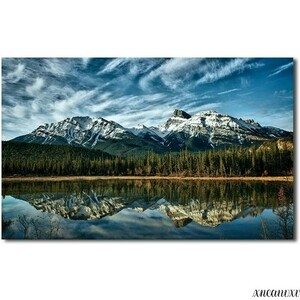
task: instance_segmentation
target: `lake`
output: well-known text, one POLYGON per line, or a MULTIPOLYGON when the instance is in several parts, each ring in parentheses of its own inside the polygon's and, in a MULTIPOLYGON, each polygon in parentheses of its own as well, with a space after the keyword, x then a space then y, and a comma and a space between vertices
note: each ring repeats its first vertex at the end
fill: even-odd
POLYGON ((148 180, 108 180, 86 181, 30 182, 2 182, 2 239, 159 239, 208 240, 212 239, 223 240, 261 239, 265 240, 294 239, 294 225, 293 182, 266 182, 244 181, 148 180))

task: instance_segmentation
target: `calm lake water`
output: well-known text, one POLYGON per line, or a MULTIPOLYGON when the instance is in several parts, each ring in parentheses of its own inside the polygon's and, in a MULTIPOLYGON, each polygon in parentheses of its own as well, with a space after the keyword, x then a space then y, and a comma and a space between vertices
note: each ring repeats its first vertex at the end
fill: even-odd
POLYGON ((2 239, 9 239, 226 239, 293 239, 294 218, 293 199, 293 183, 283 182, 247 182, 225 181, 187 181, 165 180, 101 180, 103 181, 49 182, 30 182, 2 183, 2 239))

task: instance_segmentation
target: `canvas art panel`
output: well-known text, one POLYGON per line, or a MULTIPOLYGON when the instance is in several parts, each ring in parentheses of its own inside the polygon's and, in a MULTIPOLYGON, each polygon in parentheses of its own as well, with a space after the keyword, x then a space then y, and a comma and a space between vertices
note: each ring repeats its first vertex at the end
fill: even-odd
POLYGON ((120 58, 2 58, 2 65, 2 235, 2 239, 120 239, 233 240, 278 240, 294 238, 293 172, 294 168, 293 144, 294 78, 293 74, 294 62, 292 58, 120 58))

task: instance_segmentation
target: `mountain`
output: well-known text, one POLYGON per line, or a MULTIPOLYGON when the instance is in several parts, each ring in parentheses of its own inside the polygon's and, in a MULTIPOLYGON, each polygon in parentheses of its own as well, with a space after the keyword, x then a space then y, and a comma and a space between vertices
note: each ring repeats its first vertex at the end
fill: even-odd
POLYGON ((20 136, 11 141, 42 144, 58 144, 78 146, 82 146, 89 149, 95 149, 104 151, 108 153, 121 155, 128 154, 133 154, 137 152, 142 153, 151 150, 155 148, 157 153, 164 152, 164 145, 157 145, 157 141, 152 139, 145 134, 141 136, 141 129, 135 134, 130 130, 123 127, 118 123, 101 118, 94 118, 86 116, 87 117, 78 117, 68 118, 57 123, 45 124, 40 126, 32 132, 26 135, 20 136))
POLYGON ((191 116, 183 112, 178 113, 178 110, 175 110, 172 117, 158 127, 159 131, 164 133, 165 145, 176 150, 186 147, 190 150, 205 149, 234 145, 248 145, 257 142, 261 142, 272 138, 287 137, 292 136, 292 133, 283 130, 278 128, 270 127, 263 127, 258 123, 253 120, 243 120, 228 115, 224 115, 214 111, 203 111, 191 116))
POLYGON ((184 111, 176 109, 171 117, 164 123, 156 127, 147 127, 141 124, 132 128, 126 128, 113 121, 109 121, 103 118, 85 117, 78 117, 68 118, 57 123, 45 124, 40 126, 32 132, 26 135, 20 136, 11 141, 44 144, 67 144, 75 146, 81 146, 90 149, 98 149, 111 154, 125 155, 132 154, 143 154, 150 150, 160 153, 171 151, 176 151, 187 148, 188 150, 195 151, 234 145, 249 145, 254 143, 258 143, 275 138, 288 137, 292 136, 292 133, 281 129, 267 126, 262 126, 253 120, 245 120, 226 115, 221 114, 215 111, 202 111, 192 116, 184 111))
POLYGON ((143 139, 153 141, 159 143, 163 145, 164 144, 164 140, 162 136, 160 135, 158 131, 155 127, 151 128, 146 127, 145 125, 139 124, 137 126, 129 129, 134 135, 139 137, 143 139))
POLYGON ((32 143, 32 142, 46 144, 62 144, 81 145, 90 148, 94 148, 96 144, 106 140, 119 140, 128 138, 132 138, 132 134, 120 125, 112 121, 108 121, 102 118, 80 117, 74 117, 72 118, 68 118, 57 123, 45 124, 40 126, 31 133, 14 139, 14 141, 18 141, 32 143))

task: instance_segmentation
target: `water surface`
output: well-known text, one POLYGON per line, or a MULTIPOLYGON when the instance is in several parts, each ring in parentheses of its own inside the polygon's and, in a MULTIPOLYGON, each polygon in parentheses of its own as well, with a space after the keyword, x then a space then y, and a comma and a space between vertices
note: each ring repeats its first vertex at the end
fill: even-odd
POLYGON ((5 182, 2 186, 2 209, 3 223, 2 238, 7 239, 226 239, 292 239, 294 223, 293 196, 293 184, 288 182, 267 182, 205 181, 151 180, 99 180, 100 181, 32 182, 5 182))

